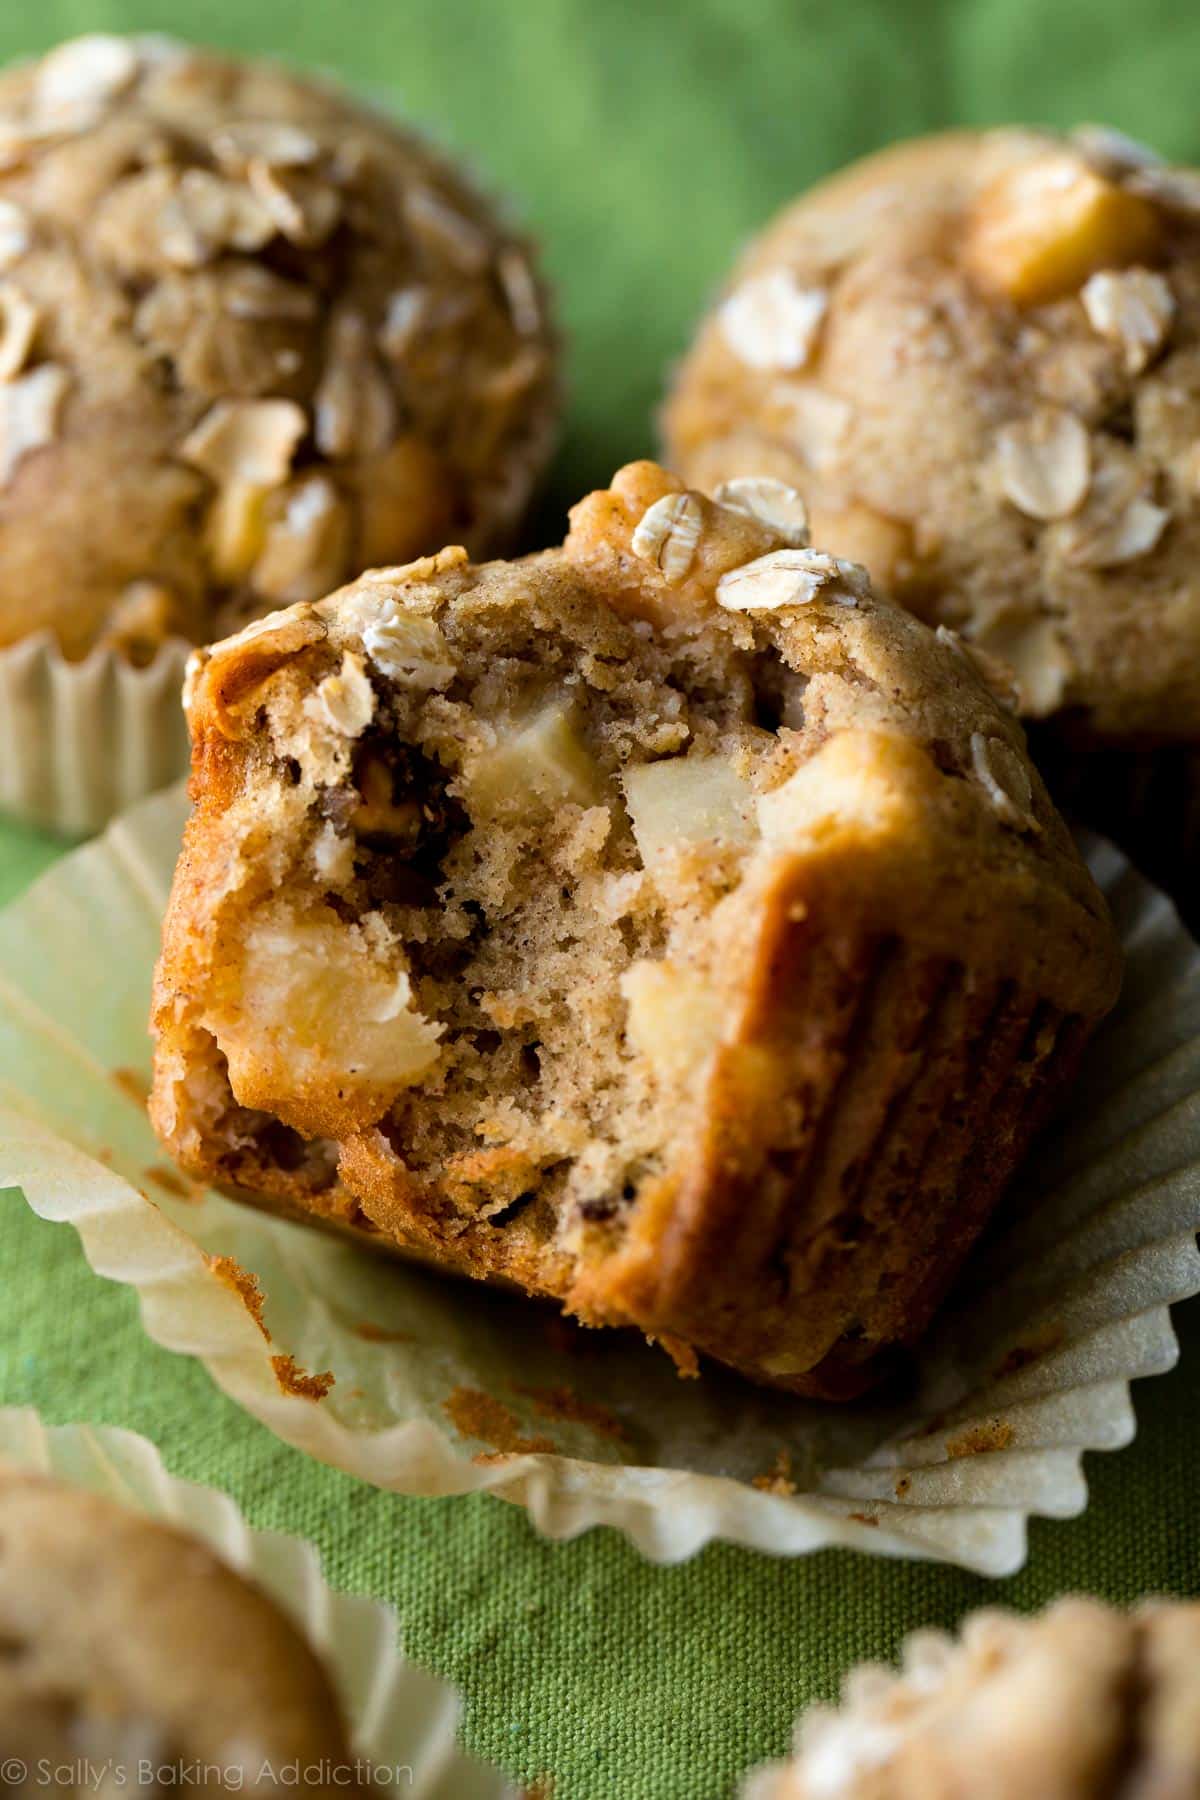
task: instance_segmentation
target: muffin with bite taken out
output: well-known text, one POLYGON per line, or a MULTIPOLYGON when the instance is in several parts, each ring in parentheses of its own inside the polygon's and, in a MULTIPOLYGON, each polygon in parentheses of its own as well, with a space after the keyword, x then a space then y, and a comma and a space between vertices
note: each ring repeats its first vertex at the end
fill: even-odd
POLYGON ((462 549, 368 574, 328 598, 277 613, 197 655, 188 685, 195 807, 175 879, 156 982, 153 1123, 184 1168, 227 1191, 389 1251, 552 1298, 588 1324, 635 1326, 691 1370, 702 1353, 763 1382, 840 1399, 863 1390, 924 1327, 1117 987, 1118 953, 1109 916, 980 661, 958 640, 874 596, 862 568, 810 547, 799 495, 774 480, 734 481, 710 498, 643 462, 576 506, 564 545, 514 563, 473 564, 462 549))

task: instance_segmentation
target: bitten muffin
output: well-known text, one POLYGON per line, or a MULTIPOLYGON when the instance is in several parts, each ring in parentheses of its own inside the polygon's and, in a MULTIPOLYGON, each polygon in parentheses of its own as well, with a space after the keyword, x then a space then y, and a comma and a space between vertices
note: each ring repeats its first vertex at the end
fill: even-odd
POLYGON ((270 1787, 263 1764, 279 1772, 278 1787, 286 1787, 285 1765, 324 1766, 331 1776, 312 1784, 320 1791, 357 1791, 355 1767, 328 1679, 307 1644, 271 1601, 193 1538, 91 1494, 24 1472, 0 1468, 0 1636, 5 1650, 0 1685, 0 1731, 5 1785, 18 1793, 92 1791, 108 1765, 111 1792, 126 1785, 156 1795, 196 1780, 197 1767, 209 1769, 208 1785, 231 1789, 270 1787))
POLYGON ((890 1348, 918 1336, 1117 985, 1118 955, 1107 912, 1026 756, 1021 731, 962 644, 872 596, 862 569, 808 548, 800 498, 776 482, 734 482, 712 501, 644 462, 576 506, 564 546, 513 564, 472 565, 458 548, 406 568, 377 570, 325 601, 280 613, 196 656, 189 685, 195 807, 173 887, 156 985, 153 1122, 186 1168, 220 1187, 388 1248, 555 1298, 587 1323, 637 1326, 693 1370, 697 1351, 799 1392, 851 1395, 878 1375, 890 1348))
POLYGON ((876 586, 929 621, 949 624, 1013 664, 1026 718, 1043 722, 1034 750, 1094 823, 1124 838, 1152 869, 1200 900, 1200 182, 1200 172, 1164 166, 1152 152, 1108 130, 1088 128, 1067 139, 1019 129, 945 135, 898 146, 849 169, 788 208, 750 248, 680 371, 664 417, 668 451, 683 474, 703 486, 740 474, 774 474, 804 491, 820 542, 869 564, 876 586))
POLYGON ((553 361, 542 290, 526 243, 505 229, 460 173, 425 145, 341 92, 267 64, 235 60, 158 39, 93 36, 73 41, 0 77, 0 645, 48 629, 71 659, 103 641, 141 658, 170 633, 203 642, 232 616, 317 597, 365 565, 411 557, 457 536, 479 551, 503 541, 521 512, 546 455, 553 412, 553 361))
POLYGON ((1200 1794, 1200 1605, 1149 1601, 1127 1615, 1090 1598, 1070 1596, 1030 1620, 991 1610, 968 1617, 959 1642, 931 1630, 909 1638, 901 1675, 873 1665, 856 1669, 846 1683, 841 1709, 815 1708, 801 1721, 794 1762, 757 1771, 742 1790, 744 1800, 943 1800, 958 1795, 998 1800, 1182 1800, 1200 1794))

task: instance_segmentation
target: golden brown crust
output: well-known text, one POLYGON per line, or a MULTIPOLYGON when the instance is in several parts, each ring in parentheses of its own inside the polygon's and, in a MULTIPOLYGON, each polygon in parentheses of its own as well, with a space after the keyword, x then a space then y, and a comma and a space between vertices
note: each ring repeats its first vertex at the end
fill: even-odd
POLYGON ((98 1764, 109 1754, 122 1766, 147 1757, 157 1766, 209 1764, 243 1769, 255 1780, 263 1763, 297 1759, 352 1771, 352 1762, 329 1681, 306 1642, 273 1603, 194 1538, 86 1493, 22 1472, 0 1469, 0 1628, 7 1652, 0 1698, 0 1733, 7 1753, 67 1757, 87 1749, 98 1764))
POLYGON ((336 89, 278 68, 150 39, 94 36, 0 73, 0 645, 49 629, 72 660, 102 640, 143 659, 169 634, 201 641, 274 606, 317 597, 366 564, 409 558, 458 534, 480 554, 509 542, 549 451, 556 409, 555 345, 529 243, 507 229, 455 168, 417 139, 336 89))
POLYGON ((956 626, 1015 665, 1027 716, 1059 719, 1075 737, 1130 744, 1194 741, 1200 732, 1200 519, 1195 451, 1200 419, 1200 176, 1142 164, 1150 156, 1100 133, 1081 143, 1016 129, 925 138, 881 152, 819 186, 781 214, 750 248, 682 367, 664 415, 667 452, 686 478, 707 486, 736 474, 774 474, 804 491, 820 541, 868 563, 879 587, 926 618, 956 626))
POLYGON ((779 1384, 837 1399, 852 1397, 880 1376, 880 1353, 913 1344, 920 1338, 1036 1129, 1074 1073, 1084 1035, 1078 1019, 973 958, 924 953, 918 940, 856 917, 853 883, 798 862, 773 869, 762 910, 734 951, 754 966, 731 984, 742 1002, 708 1074, 701 1133, 676 1181, 641 1202, 621 1254, 576 1278, 569 1301, 580 1313, 670 1320, 670 1333, 779 1384), (753 1291, 754 1306, 726 1317, 731 1297, 753 1291), (797 1308, 795 1294, 820 1295, 820 1304, 797 1308), (720 1270, 727 1298, 714 1295, 714 1270, 720 1270), (779 1119, 791 1113, 789 1132, 779 1144, 779 1119))
POLYGON ((988 1800, 1114 1800, 1179 1800, 1200 1790, 1200 1605, 1149 1601, 1127 1615, 1090 1598, 1071 1595, 1029 1620, 991 1610, 970 1615, 957 1642, 936 1633, 917 1634, 906 1647, 904 1672, 892 1678, 879 1669, 852 1672, 839 1710, 816 1708, 801 1722, 794 1763, 758 1771, 744 1787, 745 1800, 937 1800, 945 1796, 980 1792, 985 1770, 988 1800))
POLYGON ((195 805, 171 899, 155 992, 155 1127, 190 1171, 410 1255, 556 1298, 590 1323, 627 1324, 785 1386, 846 1396, 874 1378, 881 1355, 920 1333, 1120 978, 1112 923, 1024 751, 1023 734, 964 647, 872 597, 860 573, 803 548, 793 497, 767 486, 712 501, 642 463, 576 507, 566 545, 515 565, 472 565, 457 551, 372 575, 325 602, 279 614, 198 656, 189 687, 195 805), (675 784, 653 807, 647 777, 675 784))

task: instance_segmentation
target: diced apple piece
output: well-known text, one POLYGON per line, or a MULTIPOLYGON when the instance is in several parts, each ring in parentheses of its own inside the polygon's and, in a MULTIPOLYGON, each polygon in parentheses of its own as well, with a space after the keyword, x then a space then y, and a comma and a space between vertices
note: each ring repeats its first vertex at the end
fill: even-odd
POLYGON ((711 983, 697 972, 670 963, 644 960, 633 963, 621 978, 621 990, 627 1004, 627 1034, 635 1049, 645 1055, 660 1078, 670 1080, 682 1078, 708 1058, 718 1038, 724 1008, 721 997, 711 983))
POLYGON ((895 826, 903 812, 911 807, 915 787, 929 779, 934 770, 923 750, 905 739, 875 732, 846 730, 835 735, 778 788, 757 798, 757 814, 763 842, 769 849, 784 848, 798 840, 823 837, 841 829, 882 834, 895 826))
POLYGON ((695 752, 689 755, 632 767, 623 776, 627 804, 642 862, 647 868, 683 847, 709 842, 733 846, 749 846, 757 836, 754 793, 750 785, 727 760, 718 755, 695 752))
POLYGON ((1004 295, 1018 306, 1039 305, 1077 292, 1097 270, 1123 267, 1153 258, 1162 238, 1160 217, 1149 202, 1095 173, 1079 157, 1064 153, 1048 155, 1010 170, 983 192, 968 227, 964 258, 980 284, 1004 295))
POLYGON ((266 533, 266 503, 270 490, 260 485, 240 481, 230 483, 217 491, 210 509, 206 526, 207 540, 214 574, 220 581, 235 582, 248 576, 263 549, 266 533))
POLYGON ((228 1061, 234 1093, 247 1104, 264 1106, 272 1097, 302 1089, 308 1081, 335 1082, 348 1097, 356 1090, 401 1086, 415 1081, 437 1061, 440 1027, 413 1010, 411 983, 397 946, 329 914, 297 918, 281 901, 265 908, 243 944, 239 1000, 210 1021, 228 1061))
POLYGON ((586 745, 570 707, 553 702, 500 728, 500 740, 493 748, 474 757, 463 775, 471 806, 484 814, 526 810, 532 802, 548 808, 565 803, 588 807, 604 803, 605 785, 601 770, 586 745))

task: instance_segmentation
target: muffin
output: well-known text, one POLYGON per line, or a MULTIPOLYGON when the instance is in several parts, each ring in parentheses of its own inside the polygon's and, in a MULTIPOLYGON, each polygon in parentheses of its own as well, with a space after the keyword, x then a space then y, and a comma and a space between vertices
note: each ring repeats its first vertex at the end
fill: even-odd
POLYGON ((83 1491, 8 1467, 0 1470, 0 1635, 4 1648, 0 1725, 4 1784, 18 1793, 92 1791, 106 1765, 112 1773, 109 1792, 129 1784, 157 1795, 194 1780, 198 1766, 224 1773, 210 1784, 225 1789, 286 1787, 286 1764, 326 1769, 330 1777, 308 1784, 322 1791, 356 1790, 355 1767, 329 1681, 306 1642, 265 1595, 231 1570, 195 1538, 83 1491), (276 1784, 264 1778, 264 1764, 280 1773, 276 1784), (92 1774, 73 1783, 67 1776, 86 1767, 92 1774))
POLYGON ((1032 1619, 989 1610, 968 1617, 958 1643, 938 1632, 920 1632, 908 1640, 901 1675, 873 1665, 856 1669, 846 1684, 840 1709, 816 1708, 801 1722, 794 1762, 757 1771, 742 1790, 744 1800, 940 1800, 963 1794, 987 1800, 1181 1800, 1200 1793, 1200 1605, 1149 1601, 1127 1615, 1090 1598, 1068 1597, 1032 1619))
POLYGON ((516 563, 471 564, 462 548, 368 575, 326 600, 277 613, 196 657, 188 683, 195 802, 166 920, 154 998, 156 1131, 188 1171, 228 1192, 445 1268, 548 1295, 587 1324, 636 1326, 692 1373, 700 1351, 761 1381, 835 1398, 860 1392, 921 1331, 1118 984, 1118 951, 1104 906, 1025 754, 1022 732, 967 649, 872 595, 862 569, 809 548, 800 497, 777 482, 734 482, 712 501, 644 462, 576 506, 564 545, 516 563))
POLYGON ((664 416, 666 442, 680 472, 702 485, 744 474, 772 474, 804 491, 820 542, 869 564, 876 587, 931 622, 948 624, 1013 665, 1036 752, 1051 780, 1092 823, 1116 835, 1197 910, 1200 833, 1200 172, 1166 167, 1149 151, 1112 132, 1093 127, 1066 139, 1023 129, 949 134, 898 146, 845 171, 784 211, 749 250, 681 368, 664 416))
POLYGON ((556 406, 553 338, 531 252, 457 171, 426 145, 339 91, 268 64, 239 61, 157 39, 89 36, 0 74, 0 808, 78 829, 187 765, 177 694, 186 650, 274 607, 316 598, 366 565, 410 558, 456 537, 480 554, 508 543, 548 454, 556 406))

